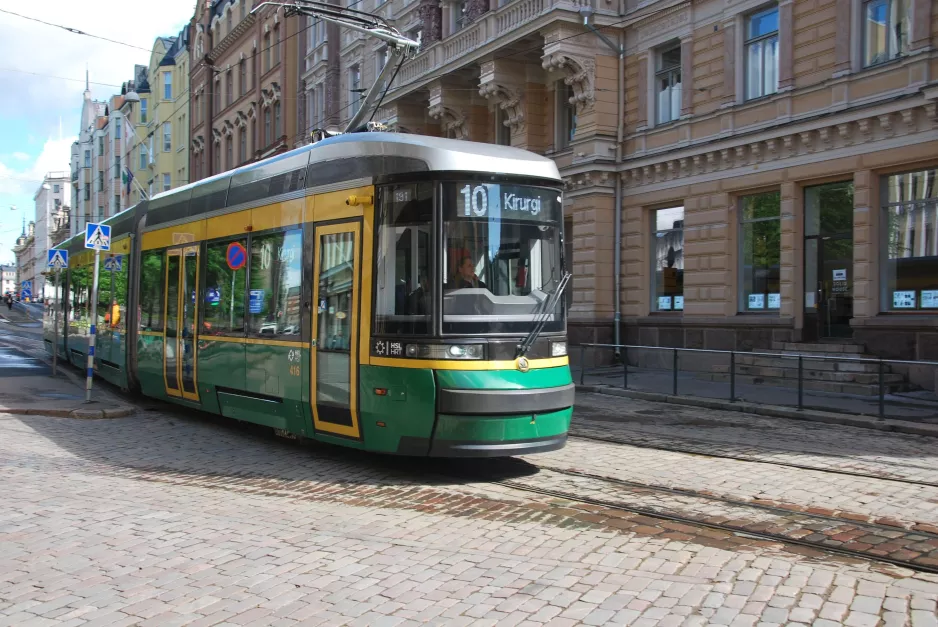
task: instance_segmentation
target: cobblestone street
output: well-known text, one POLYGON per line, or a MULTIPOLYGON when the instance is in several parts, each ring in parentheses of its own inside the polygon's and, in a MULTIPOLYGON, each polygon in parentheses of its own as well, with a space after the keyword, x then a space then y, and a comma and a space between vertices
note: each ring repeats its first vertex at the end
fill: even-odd
POLYGON ((0 471, 5 494, 0 509, 0 625, 394 625, 399 624, 532 625, 937 625, 938 576, 900 566, 743 533, 749 525, 761 530, 783 527, 795 540, 797 529, 856 523, 860 538, 872 558, 906 550, 924 560, 938 545, 938 483, 933 440, 909 436, 581 394, 571 442, 563 451, 512 461, 472 464, 384 458, 275 438, 261 431, 218 419, 163 409, 116 420, 77 420, 31 416, 0 416, 0 471), (871 552, 900 538, 919 547, 871 552), (743 532, 718 528, 719 519, 743 532))

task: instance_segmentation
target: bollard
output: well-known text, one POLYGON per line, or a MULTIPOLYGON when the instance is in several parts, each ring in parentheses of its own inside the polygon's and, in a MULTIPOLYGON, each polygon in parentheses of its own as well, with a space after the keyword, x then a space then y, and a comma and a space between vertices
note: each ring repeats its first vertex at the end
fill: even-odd
POLYGON ((673 348, 673 391, 673 396, 678 396, 678 350, 673 348))
POLYGON ((730 351, 730 356, 730 402, 735 402, 735 352, 730 351))
POLYGON ((581 386, 585 384, 585 345, 581 345, 580 358, 580 368, 581 366, 580 382, 581 386))
POLYGON ((800 354, 798 357, 798 409, 799 411, 803 410, 803 358, 800 354))
POLYGON ((878 379, 879 387, 879 419, 884 421, 885 417, 885 365, 882 359, 879 363, 878 379))
POLYGON ((622 352, 623 364, 623 379, 624 389, 628 389, 628 373, 627 352, 627 348, 626 346, 622 352))

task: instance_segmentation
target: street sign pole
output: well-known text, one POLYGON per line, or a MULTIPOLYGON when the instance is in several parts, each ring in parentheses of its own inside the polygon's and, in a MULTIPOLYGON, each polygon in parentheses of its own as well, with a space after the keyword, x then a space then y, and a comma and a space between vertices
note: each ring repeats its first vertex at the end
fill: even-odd
POLYGON ((91 402, 91 394, 94 371, 94 362, 96 331, 97 309, 97 302, 99 275, 100 250, 95 249, 93 277, 91 300, 89 309, 91 319, 87 361, 86 396, 86 402, 91 402))
POLYGON ((58 308, 59 286, 61 270, 56 269, 54 274, 55 280, 55 289, 52 307, 53 335, 54 335, 53 348, 52 375, 56 376, 57 372, 58 332, 58 308))

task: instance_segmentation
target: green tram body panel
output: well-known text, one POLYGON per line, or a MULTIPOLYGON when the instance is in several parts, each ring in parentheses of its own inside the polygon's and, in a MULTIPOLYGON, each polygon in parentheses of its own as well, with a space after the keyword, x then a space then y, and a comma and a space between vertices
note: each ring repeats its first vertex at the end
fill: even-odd
MULTIPOLYGON (((573 383, 564 352, 554 352, 555 343, 567 340, 560 324, 546 329, 538 346, 530 345, 530 370, 501 351, 485 353, 494 361, 475 364, 430 360, 411 364, 369 349, 377 313, 380 246, 379 211, 404 200, 385 201, 392 187, 414 184, 414 218, 417 228, 411 245, 446 256, 429 228, 445 219, 444 191, 458 180, 532 190, 539 212, 500 219, 540 225, 556 235, 534 237, 552 257, 539 266, 563 269, 561 178, 553 160, 505 147, 402 134, 365 133, 339 136, 159 194, 104 220, 112 227, 111 255, 123 255, 123 266, 100 273, 97 303, 90 302, 90 253, 79 234, 57 246, 70 252, 57 347, 53 345, 52 328, 44 329, 46 347, 83 372, 87 366, 89 321, 96 320, 94 372, 104 380, 147 396, 326 443, 381 453, 417 456, 500 456, 553 450, 564 445, 572 414, 573 383), (254 284, 254 261, 270 264, 272 259, 301 278, 282 283, 287 295, 276 315, 298 316, 299 320, 263 336, 264 326, 248 326, 248 315, 271 313, 250 311, 256 291, 262 304, 267 283, 254 284), (231 294, 236 294, 234 274, 243 268, 241 325, 205 327, 206 290, 218 288, 218 249, 238 242, 243 249, 240 262, 225 248, 231 294), (324 346, 330 324, 346 333, 344 351, 352 365, 342 388, 330 380, 329 360, 317 361, 341 345, 324 346), (333 301, 317 311, 319 288, 341 305, 347 298, 349 320, 340 324, 332 317, 333 301), (290 256, 286 235, 265 255, 262 246, 279 233, 291 233, 300 257, 290 256), (125 315, 112 328, 100 323, 113 300, 125 315), (181 359, 167 389, 166 353, 181 359), (173 316, 180 339, 168 340, 161 330, 173 316), (425 231, 430 239, 429 249, 416 235, 425 231), (432 185, 430 196, 420 196, 420 186, 432 185), (429 198, 432 221, 420 205, 429 198), (466 164, 467 172, 453 171, 453 163, 466 164), (308 313, 296 314, 302 301, 308 313), (166 302, 175 289, 175 305, 166 302)), ((495 328, 472 327, 464 333, 443 328, 435 317, 429 331, 414 332, 416 341, 437 344, 464 340, 505 343, 491 338, 495 328)), ((520 252, 500 263, 519 263, 525 237, 512 244, 520 252)), ((547 290, 547 277, 516 287, 547 290)), ((498 334, 523 337, 529 329, 518 326, 498 334)), ((533 269, 515 276, 533 276, 533 269)))

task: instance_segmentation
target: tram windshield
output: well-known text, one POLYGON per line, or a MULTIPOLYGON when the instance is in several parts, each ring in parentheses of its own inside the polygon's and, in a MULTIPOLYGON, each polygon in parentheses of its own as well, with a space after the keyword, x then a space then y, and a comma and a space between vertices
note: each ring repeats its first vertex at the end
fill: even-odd
POLYGON ((558 301, 552 311, 544 311, 549 298, 563 277, 561 246, 562 205, 558 190, 518 185, 471 182, 447 183, 442 186, 443 244, 443 332, 465 334, 508 333, 527 333, 541 314, 547 315, 544 331, 561 331, 563 327, 563 303, 558 301))

